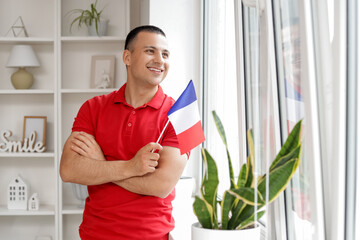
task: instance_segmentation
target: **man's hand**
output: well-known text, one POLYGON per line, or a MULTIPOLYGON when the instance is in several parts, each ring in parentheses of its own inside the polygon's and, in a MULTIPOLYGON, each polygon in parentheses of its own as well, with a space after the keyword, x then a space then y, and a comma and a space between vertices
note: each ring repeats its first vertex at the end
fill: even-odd
POLYGON ((77 132, 71 142, 71 150, 72 150, 80 155, 88 158, 92 158, 92 159, 105 161, 106 159, 99 144, 96 142, 95 137, 87 133, 83 132, 77 132))
POLYGON ((158 159, 159 161, 160 156, 158 153, 154 153, 154 150, 162 150, 162 146, 161 145, 157 143, 151 142, 140 149, 133 158, 129 161, 131 165, 130 169, 131 169, 134 176, 142 176, 148 173, 150 173, 154 172, 158 164, 158 159))
MULTIPOLYGON (((186 154, 180 155, 180 149, 173 147, 165 146, 159 151, 160 157, 156 169, 154 172, 141 176, 128 178, 120 181, 115 181, 114 183, 121 187, 122 187, 129 191, 139 194, 159 197, 163 198, 167 197, 169 193, 173 190, 180 177, 187 162, 187 158, 186 154)), ((152 147, 147 148, 148 152, 152 147)))

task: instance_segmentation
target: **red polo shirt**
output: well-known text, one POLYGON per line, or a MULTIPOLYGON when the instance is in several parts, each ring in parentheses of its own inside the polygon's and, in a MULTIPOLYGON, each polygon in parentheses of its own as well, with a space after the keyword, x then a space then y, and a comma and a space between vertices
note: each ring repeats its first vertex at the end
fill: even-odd
MULTIPOLYGON (((125 102, 125 84, 119 90, 106 95, 95 97, 85 102, 80 109, 73 125, 73 131, 83 131, 95 136, 96 140, 102 149, 107 160, 130 160, 139 149, 150 142, 155 142, 159 136, 168 119, 167 114, 174 102, 172 98, 164 94, 161 86, 151 101, 144 105, 135 109, 125 102)), ((126 240, 133 239, 164 240, 168 238, 168 234, 174 227, 174 221, 171 215, 172 209, 171 201, 175 198, 175 190, 166 198, 162 199, 157 197, 141 195, 130 192, 112 183, 103 184, 88 187, 89 196, 86 200, 82 223, 79 230, 82 239, 111 240, 122 239, 126 240)), ((169 124, 160 142, 164 146, 178 147, 178 141, 173 127, 169 124)))

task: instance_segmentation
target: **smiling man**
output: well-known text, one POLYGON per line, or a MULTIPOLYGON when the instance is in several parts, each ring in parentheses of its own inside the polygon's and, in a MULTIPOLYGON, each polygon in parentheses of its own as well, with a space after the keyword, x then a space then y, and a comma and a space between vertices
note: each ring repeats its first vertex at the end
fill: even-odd
POLYGON ((147 25, 135 28, 127 36, 123 58, 127 71, 127 82, 119 90, 106 95, 95 97, 85 102, 80 109, 74 122, 71 134, 65 143, 60 165, 60 174, 63 181, 88 185, 89 196, 86 201, 82 222, 79 229, 81 239, 103 239, 120 240, 139 239, 157 240, 168 239, 169 233, 174 227, 171 202, 175 196, 174 188, 181 175, 187 160, 187 154, 181 155, 178 146, 178 141, 173 127, 169 124, 159 143, 155 143, 167 121, 167 112, 174 103, 173 99, 165 94, 159 84, 163 81, 168 72, 170 54, 165 34, 162 30, 154 26, 147 25))

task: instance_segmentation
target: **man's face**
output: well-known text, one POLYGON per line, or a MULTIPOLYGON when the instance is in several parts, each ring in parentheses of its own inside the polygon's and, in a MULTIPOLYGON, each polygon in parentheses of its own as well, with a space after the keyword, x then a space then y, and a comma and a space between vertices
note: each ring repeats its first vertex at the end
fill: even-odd
POLYGON ((128 70, 128 79, 133 81, 141 85, 148 86, 152 86, 159 85, 167 75, 169 67, 169 54, 168 45, 167 41, 165 37, 159 34, 150 32, 140 32, 129 46, 129 50, 125 50, 124 55, 124 61, 127 66, 128 70))

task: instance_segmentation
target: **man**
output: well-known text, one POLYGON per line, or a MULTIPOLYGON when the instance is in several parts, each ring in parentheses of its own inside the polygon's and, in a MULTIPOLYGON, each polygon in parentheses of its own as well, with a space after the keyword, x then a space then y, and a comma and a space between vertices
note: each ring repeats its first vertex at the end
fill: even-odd
POLYGON ((167 121, 167 113, 175 101, 163 93, 159 85, 167 75, 169 67, 169 52, 166 37, 162 30, 153 26, 142 26, 132 30, 128 35, 125 44, 123 59, 127 69, 127 82, 118 90, 107 95, 95 97, 85 102, 79 111, 74 123, 72 131, 64 146, 60 167, 60 174, 63 181, 88 185, 89 196, 86 201, 83 217, 83 221, 79 229, 80 237, 84 239, 104 239, 108 240, 125 239, 144 239, 155 240, 168 239, 169 232, 174 228, 174 221, 171 215, 172 208, 171 203, 175 196, 174 187, 181 175, 187 161, 187 154, 181 155, 173 126, 169 125, 159 143, 155 143, 167 121))

